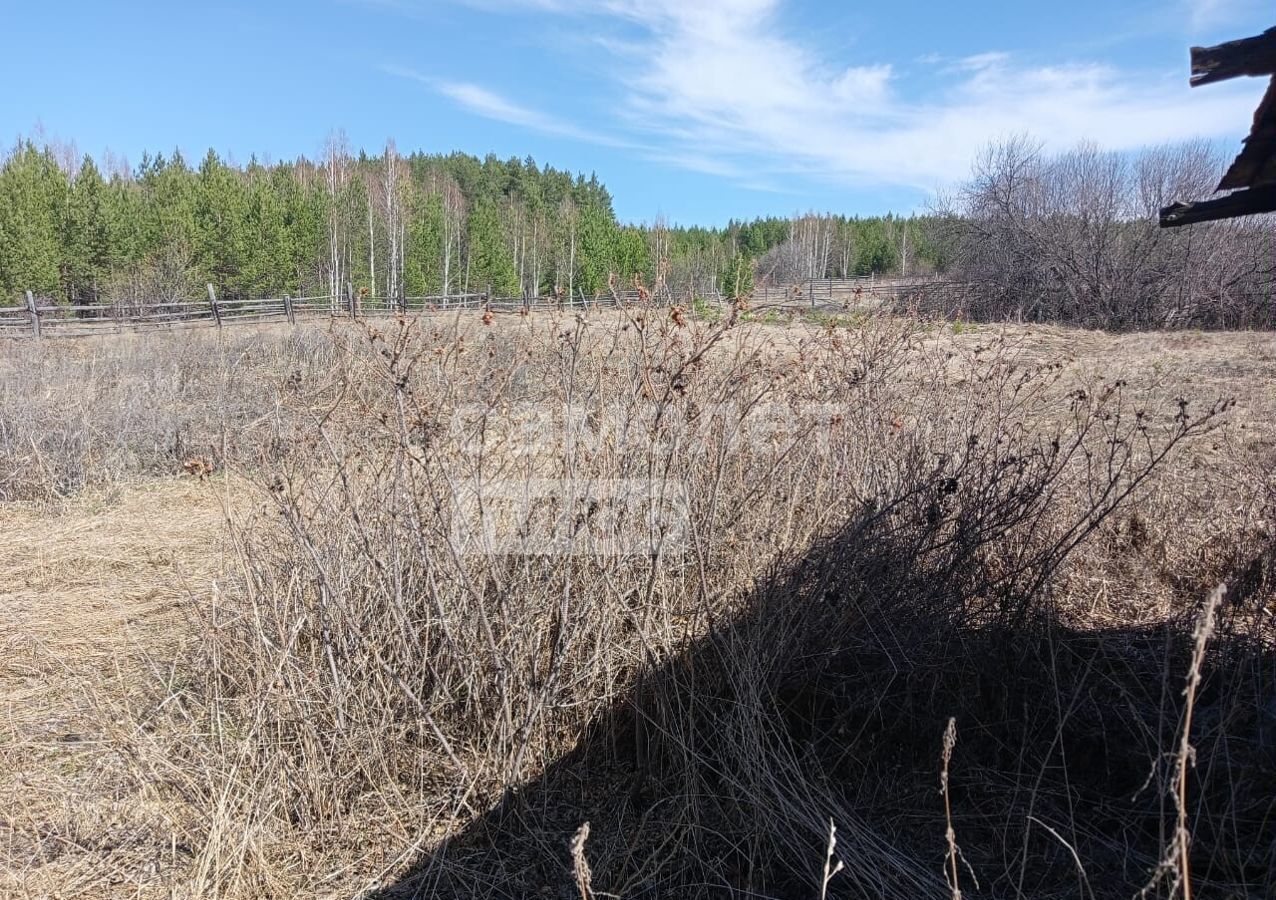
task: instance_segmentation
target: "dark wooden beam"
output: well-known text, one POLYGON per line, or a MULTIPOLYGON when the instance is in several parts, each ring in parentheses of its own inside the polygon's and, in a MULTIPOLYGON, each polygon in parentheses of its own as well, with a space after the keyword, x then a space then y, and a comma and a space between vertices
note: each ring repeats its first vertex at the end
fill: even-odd
POLYGON ((1242 76, 1276 75, 1276 28, 1272 28, 1257 36, 1233 41, 1210 47, 1191 47, 1191 73, 1190 83, 1193 87, 1242 76))
POLYGON ((1244 147, 1218 185, 1217 190, 1232 190, 1276 182, 1276 78, 1273 78, 1255 113, 1250 133, 1244 140, 1244 147))
POLYGON ((1262 213, 1276 212, 1276 185, 1268 185, 1234 192, 1216 199, 1187 203, 1177 203, 1162 209, 1160 213, 1160 227, 1172 227, 1262 213))

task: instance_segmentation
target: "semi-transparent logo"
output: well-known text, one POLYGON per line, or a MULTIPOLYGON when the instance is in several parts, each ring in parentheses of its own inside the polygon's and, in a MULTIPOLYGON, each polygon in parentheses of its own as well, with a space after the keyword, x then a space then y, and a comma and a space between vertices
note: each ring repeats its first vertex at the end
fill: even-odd
POLYGON ((687 543, 689 523, 688 497, 684 484, 673 480, 548 478, 495 479, 458 490, 451 529, 453 544, 462 554, 502 554, 559 556, 666 556, 679 554, 687 543))

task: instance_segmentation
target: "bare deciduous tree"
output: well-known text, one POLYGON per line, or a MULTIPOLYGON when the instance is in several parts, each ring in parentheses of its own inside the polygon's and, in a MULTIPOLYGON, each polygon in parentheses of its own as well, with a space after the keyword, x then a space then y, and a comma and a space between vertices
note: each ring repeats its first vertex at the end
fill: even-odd
POLYGON ((328 287, 334 309, 338 304, 348 268, 349 240, 348 191, 351 179, 351 165, 347 139, 343 130, 329 135, 325 143, 323 165, 329 205, 327 227, 329 249, 328 272, 328 287))
MULTIPOLYGON (((828 277, 831 273, 834 246, 838 239, 837 222, 833 216, 809 212, 791 219, 788 239, 765 254, 759 262, 759 270, 775 283, 790 283, 828 277)), ((849 238, 843 250, 843 274, 850 264, 845 257, 852 251, 849 238)))
POLYGON ((1047 155, 1040 144, 1020 135, 988 146, 975 163, 972 176, 942 220, 954 255, 952 274, 976 288, 978 314, 996 318, 1015 316, 1036 321, 1060 321, 1100 327, 1143 328, 1185 325, 1244 327, 1276 321, 1276 312, 1267 298, 1271 286, 1270 221, 1224 222, 1171 231, 1158 228, 1156 213, 1171 197, 1207 193, 1222 171, 1223 159, 1205 142, 1155 148, 1134 155, 1103 151, 1087 143, 1063 154, 1047 155))
POLYGON ((405 203, 404 190, 406 181, 403 171, 403 164, 393 140, 388 140, 385 148, 382 169, 381 197, 384 207, 384 218, 389 254, 386 288, 387 297, 392 299, 398 296, 403 274, 404 225, 406 217, 404 213, 405 203))
POLYGON ((442 213, 440 261, 441 265, 441 294, 447 296, 453 293, 454 270, 463 250, 467 211, 465 198, 455 177, 442 172, 434 172, 431 177, 428 190, 439 198, 442 213))

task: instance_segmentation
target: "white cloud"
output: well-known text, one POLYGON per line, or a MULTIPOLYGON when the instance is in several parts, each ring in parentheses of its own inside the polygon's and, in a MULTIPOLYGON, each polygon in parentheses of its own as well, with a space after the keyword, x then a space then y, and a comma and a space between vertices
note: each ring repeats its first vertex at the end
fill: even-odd
MULTIPOLYGON (((1271 8, 1261 0, 1182 0, 1188 14, 1188 18, 1193 32, 1239 22, 1258 13, 1260 9, 1266 11, 1271 8)), ((1241 38, 1246 35, 1236 35, 1241 38)))
MULTIPOLYGON (((1251 117, 1262 86, 1236 84, 1189 92, 1186 71, 1157 76, 1090 63, 1029 64, 1003 51, 953 58, 930 55, 913 62, 937 88, 919 97, 908 89, 907 72, 878 59, 850 65, 817 55, 807 44, 786 36, 780 17, 783 0, 467 0, 488 10, 529 10, 577 18, 583 33, 620 32, 624 37, 602 37, 618 56, 616 64, 596 70, 609 76, 622 97, 613 127, 643 136, 632 146, 645 156, 693 170, 771 183, 783 174, 801 173, 821 182, 906 186, 928 190, 962 179, 980 146, 1002 135, 1025 132, 1060 150, 1087 139, 1109 148, 1124 149, 1196 137, 1240 136, 1251 117)), ((593 132, 516 105, 477 85, 440 82, 435 87, 475 113, 548 133, 598 141, 593 132)), ((1203 5, 1218 13, 1250 0, 1205 0, 1203 5)))
POLYGON ((556 120, 529 109, 519 106, 475 84, 440 81, 435 86, 439 92, 479 115, 513 124, 551 133, 570 133, 575 130, 556 120))
POLYGON ((409 68, 388 65, 381 68, 387 73, 424 84, 474 114, 543 133, 609 146, 636 147, 629 142, 602 133, 582 129, 570 123, 514 102, 480 85, 432 78, 409 68))
POLYGON ((778 24, 779 0, 708 0, 697 4, 652 0, 632 0, 625 15, 645 27, 644 71, 626 82, 632 112, 653 134, 669 130, 707 154, 739 162, 751 159, 766 168, 795 168, 854 183, 882 182, 928 188, 962 178, 978 148, 992 138, 1012 132, 1028 132, 1059 148, 1089 139, 1117 150, 1195 136, 1236 133, 1249 120, 1256 99, 1246 90, 1189 93, 1185 78, 1140 83, 1137 75, 1098 65, 1023 66, 1007 53, 986 53, 955 61, 943 75, 947 84, 923 102, 909 97, 899 86, 896 71, 880 63, 838 69, 783 34, 778 24))

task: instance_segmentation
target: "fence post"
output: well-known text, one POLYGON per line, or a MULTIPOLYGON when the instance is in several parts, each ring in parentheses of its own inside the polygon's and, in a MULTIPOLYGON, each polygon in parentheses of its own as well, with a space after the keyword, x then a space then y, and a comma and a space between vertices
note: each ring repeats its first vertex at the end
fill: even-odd
POLYGON ((290 324, 296 325, 294 306, 290 293, 285 292, 283 298, 284 312, 285 310, 286 317, 290 324))
POLYGON ((209 299, 211 311, 216 325, 220 330, 222 323, 221 313, 213 284, 207 283, 207 292, 209 299))
POLYGON ((347 307, 350 315, 354 318, 358 318, 358 312, 357 303, 351 281, 346 281, 346 293, 347 307))
POLYGON ((32 332, 36 339, 41 338, 41 323, 39 310, 32 291, 28 290, 25 293, 26 305, 31 318, 32 332))

